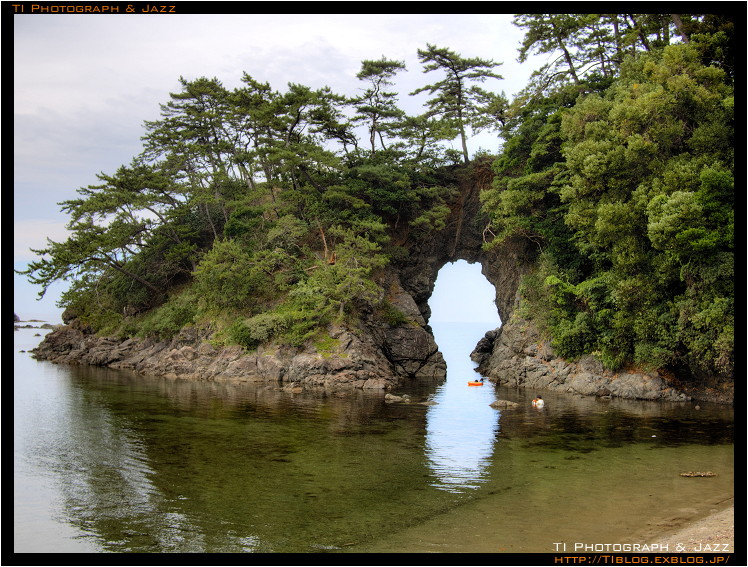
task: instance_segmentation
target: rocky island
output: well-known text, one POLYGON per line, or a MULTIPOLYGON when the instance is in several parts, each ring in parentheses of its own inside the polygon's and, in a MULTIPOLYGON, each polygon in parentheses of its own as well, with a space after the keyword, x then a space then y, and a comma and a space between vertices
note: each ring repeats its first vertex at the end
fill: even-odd
POLYGON ((63 315, 66 324, 49 334, 34 352, 36 358, 67 364, 84 364, 130 369, 145 374, 197 380, 229 380, 276 383, 283 388, 315 387, 338 390, 352 388, 391 390, 410 380, 440 383, 446 377, 446 366, 428 325, 430 310, 428 303, 439 269, 447 262, 463 259, 481 264, 485 275, 496 289, 496 304, 504 326, 487 332, 471 354, 479 372, 498 384, 528 388, 534 391, 553 390, 582 395, 670 401, 701 400, 732 404, 733 382, 722 379, 688 384, 664 369, 648 371, 630 367, 614 371, 606 368, 592 354, 571 362, 555 354, 549 338, 543 338, 534 323, 517 315, 522 298, 518 288, 523 275, 532 270, 537 257, 530 242, 515 237, 486 253, 482 247, 480 200, 481 186, 467 177, 460 185, 460 193, 450 209, 445 228, 411 250, 407 264, 389 266, 382 274, 382 289, 388 292, 380 298, 399 315, 397 321, 380 317, 373 306, 356 325, 330 324, 325 330, 325 338, 298 346, 274 343, 259 345, 251 352, 239 345, 217 345, 209 326, 187 325, 170 339, 128 337, 124 339, 97 334, 70 310, 63 315))
POLYGON ((429 328, 429 302, 439 268, 458 259, 478 264, 493 287, 502 327, 487 332, 472 354, 479 371, 497 384, 594 396, 676 401, 692 399, 732 404, 734 384, 734 274, 733 87, 728 64, 712 64, 709 33, 695 41, 641 54, 603 80, 595 75, 546 88, 533 85, 512 103, 477 85, 496 76, 493 60, 469 59, 433 44, 418 52, 426 72, 443 72, 443 80, 418 91, 430 91, 429 114, 407 117, 386 90, 404 64, 386 59, 362 62, 363 96, 354 100, 295 84, 281 93, 245 74, 240 88, 230 91, 215 79, 181 80, 181 92, 171 94, 159 120, 147 122, 143 153, 96 185, 79 190, 81 197, 60 203, 70 215, 70 239, 36 251, 41 259, 22 272, 44 288, 63 278, 75 282, 63 298, 65 325, 47 334, 33 356, 58 363, 99 365, 188 379, 267 381, 289 388, 312 387, 390 390, 406 381, 443 381, 447 369, 429 328), (506 141, 500 156, 468 157, 465 131, 470 128, 495 128, 506 141), (367 126, 370 147, 356 138, 355 124, 367 126), (441 142, 458 136, 463 151, 450 150, 441 142), (667 100, 650 95, 668 91, 667 100))

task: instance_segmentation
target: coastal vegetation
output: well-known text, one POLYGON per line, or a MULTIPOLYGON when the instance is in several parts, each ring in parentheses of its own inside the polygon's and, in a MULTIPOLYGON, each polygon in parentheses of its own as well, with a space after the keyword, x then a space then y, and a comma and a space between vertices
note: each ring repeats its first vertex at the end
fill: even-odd
POLYGON ((612 370, 630 362, 654 368, 687 368, 693 373, 734 373, 734 27, 731 17, 711 14, 517 14, 514 22, 526 32, 518 57, 547 52, 549 60, 512 101, 487 87, 501 77, 493 60, 465 57, 447 48, 430 45, 417 52, 425 73, 439 73, 442 78, 413 92, 431 96, 422 115, 409 116, 399 106, 394 84, 405 63, 384 58, 362 61, 358 95, 344 95, 291 83, 281 92, 245 73, 238 88, 228 89, 216 78, 180 79, 181 91, 170 94, 158 120, 144 123, 143 151, 113 173, 99 173, 100 184, 79 189, 79 197, 59 203, 70 218, 68 241, 48 243, 23 273, 44 292, 56 280, 71 282, 60 304, 93 332, 123 337, 137 336, 172 337, 187 325, 210 326, 215 340, 251 349, 270 341, 297 346, 311 340, 326 345, 325 327, 332 323, 353 325, 365 315, 395 326, 408 320, 389 303, 384 284, 385 269, 406 264, 417 244, 443 228, 459 191, 457 180, 472 173, 468 134, 492 129, 505 141, 499 156, 479 156, 493 164, 493 184, 481 193, 486 249, 518 236, 534 243, 539 253, 536 269, 522 282, 522 315, 535 321, 561 356, 572 359, 591 353, 612 370), (461 151, 450 150, 444 142, 459 139, 461 151))

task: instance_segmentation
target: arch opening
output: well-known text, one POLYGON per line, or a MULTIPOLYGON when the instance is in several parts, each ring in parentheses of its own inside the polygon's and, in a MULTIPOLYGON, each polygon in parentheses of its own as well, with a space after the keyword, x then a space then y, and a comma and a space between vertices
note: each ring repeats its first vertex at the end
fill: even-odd
POLYGON ((447 380, 451 378, 460 380, 477 378, 474 364, 470 358, 470 354, 487 332, 502 325, 496 302, 496 288, 484 275, 479 263, 470 263, 463 259, 443 265, 436 277, 432 294, 428 301, 431 314, 429 321, 434 340, 442 354, 447 366, 447 380))
POLYGON ((468 323, 485 324, 487 330, 501 326, 501 322, 495 301, 496 297, 496 291, 494 287, 482 273, 480 264, 468 262, 464 260, 459 260, 445 265, 438 271, 432 294, 428 301, 431 313, 429 323, 468 323))

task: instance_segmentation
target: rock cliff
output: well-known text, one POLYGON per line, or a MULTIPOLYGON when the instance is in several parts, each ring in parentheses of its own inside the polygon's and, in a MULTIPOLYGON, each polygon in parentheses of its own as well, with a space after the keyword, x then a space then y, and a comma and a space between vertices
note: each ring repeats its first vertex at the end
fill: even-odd
POLYGON ((592 356, 587 356, 573 362, 565 360, 555 355, 548 341, 543 340, 532 323, 518 318, 514 318, 500 328, 486 333, 471 355, 471 359, 477 363, 479 372, 500 384, 508 386, 526 388, 539 392, 550 390, 582 395, 634 399, 676 401, 699 400, 732 405, 734 398, 734 383, 716 380, 686 384, 676 378, 675 374, 661 370, 648 371, 635 368, 629 368, 614 372, 604 368, 600 361, 592 356))
POLYGON ((407 322, 394 326, 365 322, 356 330, 338 327, 328 329, 330 340, 319 345, 311 344, 299 349, 271 344, 249 353, 238 346, 217 347, 212 344, 210 330, 189 326, 169 341, 131 338, 123 341, 92 334, 75 321, 50 332, 33 352, 35 358, 63 364, 84 364, 134 370, 139 373, 185 379, 217 381, 275 382, 287 388, 322 387, 326 389, 364 389, 389 390, 407 380, 442 382, 446 375, 446 365, 414 301, 395 281, 390 281, 391 303, 407 317, 407 322))
POLYGON ((528 321, 512 321, 497 330, 488 332, 470 356, 478 365, 478 371, 504 385, 527 388, 536 391, 552 390, 584 395, 638 399, 684 401, 691 399, 659 372, 629 371, 613 372, 606 370, 598 360, 591 356, 584 357, 576 362, 570 362, 555 356, 549 344, 541 339, 536 329, 528 321))

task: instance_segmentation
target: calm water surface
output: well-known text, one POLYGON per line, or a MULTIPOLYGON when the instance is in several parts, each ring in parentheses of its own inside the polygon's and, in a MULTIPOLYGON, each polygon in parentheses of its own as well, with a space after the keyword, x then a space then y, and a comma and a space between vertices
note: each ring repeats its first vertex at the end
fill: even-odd
POLYGON ((448 363, 448 380, 440 386, 403 389, 413 402, 386 404, 381 394, 359 392, 338 394, 280 392, 275 386, 177 381, 97 368, 60 366, 34 360, 25 351, 38 344, 37 329, 15 332, 14 413, 14 552, 342 552, 471 551, 552 552, 554 541, 637 542, 730 502, 733 496, 733 409, 694 403, 671 404, 583 398, 546 393, 547 406, 539 412, 529 406, 535 392, 465 384, 476 375, 467 355, 486 330, 481 325, 435 325, 435 334, 448 363), (519 409, 498 411, 488 405, 498 397, 520 402, 519 409), (687 479, 678 474, 693 470, 712 470, 718 477, 687 479))

